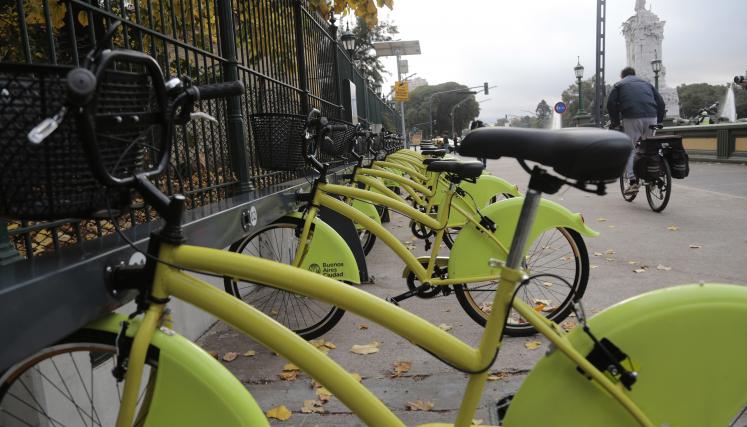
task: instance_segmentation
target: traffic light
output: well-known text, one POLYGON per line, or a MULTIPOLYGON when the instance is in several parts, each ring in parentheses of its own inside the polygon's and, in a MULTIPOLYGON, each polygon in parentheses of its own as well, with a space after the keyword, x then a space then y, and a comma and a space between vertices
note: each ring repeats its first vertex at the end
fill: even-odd
POLYGON ((489 91, 488 82, 484 82, 484 94, 487 95, 489 94, 489 91))

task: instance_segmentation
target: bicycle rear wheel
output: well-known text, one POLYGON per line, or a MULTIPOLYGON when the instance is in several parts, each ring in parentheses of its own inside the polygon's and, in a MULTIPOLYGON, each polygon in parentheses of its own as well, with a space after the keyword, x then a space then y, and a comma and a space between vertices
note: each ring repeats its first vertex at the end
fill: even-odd
MULTIPOLYGON (((224 283, 226 291, 266 314, 305 339, 314 339, 329 331, 343 316, 345 310, 327 303, 297 294, 259 284, 233 280, 227 278, 224 283)), ((231 251, 272 260, 290 265, 294 257, 298 242, 296 231, 303 228, 303 223, 300 219, 287 217, 264 227, 230 246, 231 251)))
POLYGON ((655 212, 662 212, 668 204, 670 198, 672 181, 671 170, 666 158, 660 156, 661 166, 660 173, 656 180, 646 184, 646 195, 649 206, 655 212))
MULTIPOLYGON (((545 232, 536 239, 527 253, 524 266, 533 278, 527 283, 517 289, 516 295, 549 319, 557 323, 562 322, 571 312, 573 302, 580 300, 584 293, 588 282, 589 272, 588 252, 581 236, 574 230, 563 228, 556 228, 545 232)), ((499 284, 498 280, 489 282, 455 285, 455 294, 461 306, 474 321, 484 326, 491 311, 496 289, 499 284)), ((511 336, 524 336, 536 333, 535 329, 515 311, 511 308, 504 332, 511 336)))
MULTIPOLYGON (((53 345, 43 349, 0 374, 0 425, 7 427, 38 425, 61 426, 77 426, 84 425, 115 426, 124 383, 118 383, 112 374, 117 349, 115 343, 116 335, 108 332, 83 329, 53 345)), ((158 361, 158 350, 151 346, 148 350, 144 372, 139 393, 134 425, 143 425, 148 414, 150 400, 155 383, 158 361)))

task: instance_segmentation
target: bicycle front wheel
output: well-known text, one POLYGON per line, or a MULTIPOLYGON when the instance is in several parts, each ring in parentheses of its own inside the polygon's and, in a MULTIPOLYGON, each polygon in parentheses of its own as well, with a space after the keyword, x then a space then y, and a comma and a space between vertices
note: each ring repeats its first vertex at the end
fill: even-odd
POLYGON ((649 206, 655 212, 662 212, 668 204, 670 198, 672 181, 671 170, 666 158, 660 156, 661 168, 659 175, 656 180, 646 184, 646 195, 649 206))
MULTIPOLYGON (((301 295, 259 284, 233 280, 227 278, 224 283, 226 291, 266 314, 305 339, 317 338, 331 329, 343 316, 344 310, 333 305, 301 295)), ((300 219, 287 217, 264 227, 230 246, 230 251, 272 260, 286 264, 291 264, 298 244, 297 230, 303 229, 303 223, 300 219)))
MULTIPOLYGON (((589 272, 588 253, 583 239, 576 231, 565 228, 556 228, 543 233, 534 241, 525 258, 524 267, 532 279, 518 288, 515 295, 549 319, 557 323, 562 322, 571 312, 573 303, 583 296, 588 282, 589 272)), ((455 294, 461 306, 474 321, 484 327, 491 311, 496 290, 499 284, 498 280, 485 283, 464 284, 455 286, 455 294)), ((524 336, 536 333, 536 329, 511 308, 505 327, 505 333, 511 336, 524 336)))
POLYGON ((625 173, 623 173, 619 180, 621 192, 623 199, 628 202, 632 202, 636 197, 638 193, 632 193, 626 194, 625 190, 629 184, 628 185, 628 180, 625 173))
MULTIPOLYGON (((116 335, 108 332, 83 329, 55 344, 46 348, 18 363, 0 375, 0 425, 7 427, 24 426, 78 426, 82 425, 105 426, 115 426, 124 384, 118 383, 111 373, 116 361, 116 335)), ((158 350, 151 346, 148 351, 139 393, 134 425, 143 425, 147 416, 155 382, 158 363, 158 350)))

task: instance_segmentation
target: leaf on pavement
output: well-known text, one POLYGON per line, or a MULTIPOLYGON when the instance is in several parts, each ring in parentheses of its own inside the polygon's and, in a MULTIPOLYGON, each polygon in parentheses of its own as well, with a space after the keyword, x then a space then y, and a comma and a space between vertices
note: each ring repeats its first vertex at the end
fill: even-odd
POLYGON ((603 217, 599 217, 595 219, 599 222, 603 222, 607 221, 607 219, 603 217))
POLYGON ((332 393, 325 387, 317 387, 315 391, 320 401, 325 402, 329 401, 332 396, 332 393))
POLYGON ((635 265, 639 263, 636 261, 628 261, 629 266, 630 265, 635 265))
POLYGON ((213 357, 213 358, 218 359, 220 358, 220 353, 216 351, 210 351, 207 353, 213 357))
POLYGON ((411 362, 407 361, 399 361, 394 363, 394 366, 391 375, 392 378, 396 378, 409 371, 411 367, 411 362))
POLYGON ((536 340, 531 341, 525 342, 525 347, 530 350, 534 350, 540 347, 541 346, 541 342, 536 340))
POLYGON ((353 372, 349 374, 358 382, 362 382, 362 377, 359 373, 353 372))
POLYGON ((561 326, 564 330, 569 331, 574 328, 578 325, 577 321, 573 319, 567 319, 561 323, 561 326))
POLYGON ((325 411, 323 405, 324 403, 318 400, 304 400, 304 403, 301 409, 301 413, 324 413, 325 411))
POLYGON ((289 419, 292 415, 291 411, 284 405, 279 405, 268 410, 265 414, 268 418, 274 418, 283 421, 289 419))
POLYGON ((318 349, 323 352, 326 353, 331 349, 335 349, 336 345, 333 343, 329 341, 325 341, 324 339, 313 339, 315 340, 311 340, 308 342, 318 349))
POLYGON ((647 269, 643 267, 642 268, 634 269, 633 271, 636 273, 643 273, 647 271, 647 269))
POLYGON ((508 377, 508 373, 506 372, 499 371, 488 375, 487 380, 489 381, 493 381, 502 380, 508 377))
POLYGON ((414 401, 408 401, 407 406, 407 410, 412 411, 430 411, 434 407, 434 403, 427 401, 419 400, 414 401))
POLYGON ((444 331, 448 331, 452 329, 452 326, 448 324, 444 323, 442 323, 438 325, 439 328, 444 331))
POLYGON ((609 262, 615 261, 615 259, 610 257, 605 258, 605 260, 609 262))
POLYGON ((616 251, 612 249, 608 249, 605 253, 608 255, 612 255, 616 254, 616 251))
POLYGON ((256 351, 252 350, 250 350, 243 353, 243 356, 248 357, 252 357, 256 355, 256 351))
POLYGON ((295 381, 300 371, 295 370, 293 371, 287 371, 281 372, 278 376, 281 380, 286 381, 295 381))
POLYGON ((226 362, 231 362, 235 360, 238 356, 239 354, 236 352, 228 352, 223 355, 222 360, 226 362))
POLYGON ((657 270, 669 271, 673 268, 660 264, 656 266, 657 270))
POLYGON ((598 265, 592 265, 594 264, 590 265, 590 268, 593 269, 598 268, 598 265))
POLYGON ((599 252, 594 252, 593 255, 596 256, 603 256, 603 253, 599 252))
POLYGON ((368 344, 360 345, 353 345, 350 351, 356 354, 362 355, 366 355, 378 352, 379 350, 379 342, 375 341, 368 344))
POLYGON ((364 330, 369 328, 368 324, 362 323, 360 324, 358 324, 357 327, 359 329, 364 330))
POLYGON ((492 302, 482 302, 479 307, 481 311, 482 311, 485 313, 491 313, 492 311, 492 302))
POLYGON ((702 247, 701 245, 691 244, 690 243, 689 248, 693 249, 697 249, 702 247))
POLYGON ((666 228, 670 231, 677 231, 679 228, 678 227, 674 225, 671 225, 666 228))
POLYGON ((292 363, 287 363, 289 364, 284 365, 283 370, 284 371, 286 372, 291 371, 298 371, 301 369, 292 363))
POLYGON ((549 288, 553 286, 553 283, 551 282, 542 282, 542 284, 545 288, 549 288))

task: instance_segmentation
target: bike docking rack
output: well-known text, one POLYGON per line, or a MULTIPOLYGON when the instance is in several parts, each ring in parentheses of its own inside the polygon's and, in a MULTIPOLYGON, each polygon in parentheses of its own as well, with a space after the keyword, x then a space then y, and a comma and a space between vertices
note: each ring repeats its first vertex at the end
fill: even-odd
MULTIPOLYGON (((397 113, 378 98, 337 41, 335 19, 329 20, 294 0, 278 0, 270 15, 260 11, 261 3, 253 0, 240 8, 235 2, 198 0, 191 3, 201 18, 187 19, 178 11, 142 9, 138 2, 133 3, 134 11, 114 5, 105 9, 97 3, 75 1, 51 4, 56 14, 73 17, 70 24, 37 14, 30 2, 17 1, 0 6, 0 12, 14 18, 0 25, 17 36, 7 42, 6 58, 0 68, 0 153, 15 144, 26 144, 26 133, 61 108, 66 92, 54 89, 69 70, 84 63, 86 55, 117 19, 122 21, 112 36, 111 49, 136 49, 154 58, 167 77, 185 77, 197 84, 242 80, 245 93, 223 100, 202 100, 195 107, 214 120, 198 120, 176 128, 168 173, 155 183, 168 194, 181 193, 188 199, 184 225, 185 236, 196 245, 223 249, 253 231, 301 207, 296 194, 310 191, 312 169, 272 170, 263 167, 258 152, 262 137, 253 129, 250 117, 261 114, 306 114, 314 106, 332 120, 351 125, 354 120, 395 128, 399 120, 397 113), (247 53, 270 40, 283 40, 280 50, 261 51, 250 57, 247 53), (158 22, 171 22, 176 29, 158 27, 158 22), (55 33, 54 38, 32 36, 55 33), (252 30, 252 39, 241 36, 252 30), (353 82, 356 93, 350 93, 353 82)), ((145 262, 116 232, 112 222, 105 216, 90 219, 58 218, 50 222, 0 217, 0 325, 28 325, 23 328, 5 328, 1 334, 0 371, 12 363, 131 300, 129 294, 115 296, 106 287, 104 278, 106 266, 145 262)), ((133 201, 118 224, 139 249, 146 249, 150 234, 162 225, 152 208, 141 200, 133 201)), ((326 179, 332 183, 344 183, 355 162, 345 160, 332 162, 326 179)), ((74 127, 74 119, 62 120, 58 131, 70 138, 68 128, 74 127)), ((351 222, 352 236, 342 234, 350 246, 361 245, 351 222)), ((362 277, 366 277, 365 262, 359 262, 362 277)))

